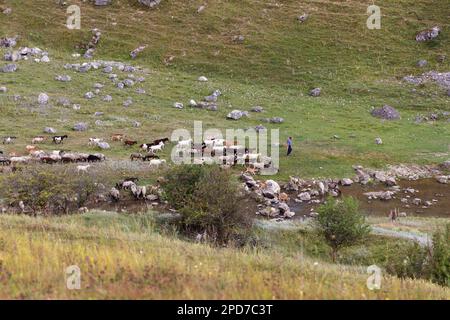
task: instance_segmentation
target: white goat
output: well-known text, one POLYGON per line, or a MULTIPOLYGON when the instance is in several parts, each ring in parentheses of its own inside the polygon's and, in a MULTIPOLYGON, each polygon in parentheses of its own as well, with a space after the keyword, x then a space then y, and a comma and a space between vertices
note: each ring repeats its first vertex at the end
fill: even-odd
POLYGON ((187 139, 189 140, 183 140, 178 142, 177 146, 178 148, 183 149, 190 148, 192 143, 192 139, 187 139))
POLYGON ((159 152, 157 151, 162 151, 162 150, 164 147, 164 143, 161 141, 158 145, 152 146, 151 145, 150 150, 154 153, 159 152))
POLYGON ((158 167, 162 165, 166 164, 166 160, 164 159, 154 159, 150 161, 149 166, 154 167, 158 167))
POLYGON ((78 165, 77 168, 77 172, 80 173, 87 173, 90 166, 91 165, 78 165))
POLYGON ((91 146, 97 146, 99 143, 104 141, 104 139, 98 138, 89 138, 89 141, 88 145, 91 146))

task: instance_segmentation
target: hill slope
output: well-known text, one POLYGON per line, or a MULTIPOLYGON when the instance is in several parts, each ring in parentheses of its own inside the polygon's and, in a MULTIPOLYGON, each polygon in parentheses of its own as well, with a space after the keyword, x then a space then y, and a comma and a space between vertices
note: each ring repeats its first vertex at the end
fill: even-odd
POLYGON ((211 248, 205 245, 189 243, 155 233, 149 215, 133 216, 93 212, 69 217, 37 218, 1 215, 0 220, 0 298, 55 299, 115 299, 119 298, 136 299, 375 299, 449 299, 448 289, 424 281, 407 279, 403 280, 383 275, 381 290, 371 291, 366 288, 367 275, 364 268, 339 266, 314 261, 300 254, 296 257, 287 257, 280 253, 261 249, 260 251, 211 248), (75 264, 81 269, 81 290, 67 290, 65 269, 75 264))
MULTIPOLYGON (((30 61, 19 63, 20 70, 13 74, 0 74, 0 82, 8 87, 8 95, 0 95, 4 115, 0 121, 0 135, 13 134, 21 137, 16 147, 6 147, 7 152, 21 150, 35 134, 40 134, 44 126, 53 125, 61 132, 68 132, 75 122, 83 120, 91 122, 91 129, 68 142, 68 147, 82 151, 87 149, 85 140, 90 136, 108 136, 114 132, 121 131, 141 141, 168 135, 174 128, 185 127, 191 129, 193 120, 203 120, 205 127, 247 127, 261 124, 261 118, 280 116, 286 120, 282 125, 263 124, 269 128, 280 128, 282 141, 289 135, 294 137, 296 151, 291 159, 282 158, 280 175, 325 176, 343 176, 351 173, 351 165, 358 163, 373 166, 402 162, 435 163, 448 158, 450 129, 447 122, 413 124, 416 114, 449 110, 448 98, 442 88, 429 84, 416 88, 401 81, 402 77, 409 74, 419 74, 428 70, 449 71, 449 59, 438 63, 437 56, 450 53, 448 14, 448 4, 444 1, 379 1, 382 12, 382 30, 366 29, 366 1, 283 1, 275 3, 264 1, 210 1, 203 12, 197 14, 196 9, 204 1, 163 1, 157 9, 150 10, 132 1, 116 0, 112 6, 97 8, 87 2, 73 1, 81 6, 82 30, 68 30, 65 26, 67 8, 50 1, 41 0, 31 1, 3 1, 3 5, 14 9, 9 16, 1 15, 0 34, 7 36, 20 34, 19 46, 36 46, 49 51, 53 62, 49 65, 37 64, 30 61), (130 61, 129 52, 141 44, 149 46, 133 63, 151 69, 143 86, 148 94, 139 96, 134 89, 117 91, 100 71, 82 75, 63 70, 64 63, 84 61, 70 57, 78 44, 88 42, 93 27, 103 31, 94 59, 130 61), (171 107, 175 101, 187 103, 191 98, 198 99, 218 88, 223 92, 217 113, 192 109, 176 110, 171 107), (32 109, 40 92, 47 92, 54 101, 63 96, 82 105, 81 111, 73 112, 67 108, 55 107, 52 111, 32 109), (387 123, 370 117, 369 110, 388 103, 401 111, 403 120, 387 123), (233 109, 249 110, 253 105, 262 105, 266 111, 262 116, 251 114, 250 119, 234 123, 225 120, 226 114, 233 109), (444 29, 438 39, 430 43, 415 43, 414 36, 418 31, 437 24, 444 29), (97 82, 107 83, 103 93, 114 95, 113 103, 107 104, 100 99, 86 100, 82 97, 97 82), (55 83, 54 76, 63 73, 71 74, 73 81, 67 84, 55 83), (106 127, 94 126, 96 111, 105 113, 106 127), (312 87, 322 87, 322 97, 312 98, 307 95, 312 87), (121 103, 130 96, 135 102, 132 108, 124 109, 121 103), (305 23, 299 23, 295 17, 305 12, 311 15, 305 23), (206 85, 195 82, 201 74, 211 79, 206 85), (418 59, 428 59, 426 68, 416 68, 418 59), (235 35, 244 35, 244 43, 236 43, 232 40, 235 35), (130 127, 132 119, 143 123, 140 129, 130 127), (376 147, 374 138, 381 136, 385 144, 376 147), (11 98, 16 93, 25 99, 16 103, 11 98)), ((116 146, 106 155, 117 158, 127 156, 130 151, 116 146)))

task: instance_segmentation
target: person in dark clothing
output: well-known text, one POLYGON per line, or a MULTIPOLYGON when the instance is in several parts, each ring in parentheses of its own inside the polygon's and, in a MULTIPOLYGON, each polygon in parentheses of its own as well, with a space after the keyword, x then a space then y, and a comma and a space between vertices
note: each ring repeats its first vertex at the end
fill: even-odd
POLYGON ((287 141, 287 156, 289 156, 292 152, 293 151, 292 144, 292 137, 289 137, 287 141))

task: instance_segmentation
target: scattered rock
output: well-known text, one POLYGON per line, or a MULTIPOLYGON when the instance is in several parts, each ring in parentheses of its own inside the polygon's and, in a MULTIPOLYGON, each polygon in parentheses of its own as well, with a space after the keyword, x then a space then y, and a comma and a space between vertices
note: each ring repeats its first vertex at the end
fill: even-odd
POLYGON ((310 91, 309 95, 313 97, 317 97, 320 96, 321 92, 321 88, 314 88, 314 89, 310 91))
POLYGON ((92 92, 87 92, 84 96, 84 98, 89 99, 91 99, 95 97, 95 94, 92 92))
POLYGON ((97 6, 106 6, 111 4, 111 0, 95 0, 95 3, 93 3, 97 6))
POLYGON ((134 85, 134 81, 130 79, 125 79, 123 82, 124 86, 129 87, 135 86, 134 85))
POLYGON ((40 105, 44 105, 48 103, 49 99, 49 96, 45 93, 40 93, 38 97, 38 102, 40 105))
POLYGON ((140 3, 150 8, 153 8, 159 5, 161 1, 162 0, 138 0, 139 2, 140 3))
POLYGON ((254 107, 253 106, 251 110, 252 112, 256 112, 258 113, 263 112, 263 107, 259 106, 255 106, 254 107))
POLYGON ((302 201, 309 201, 311 200, 311 196, 310 193, 306 192, 303 192, 298 195, 298 199, 300 199, 302 201))
POLYGON ((70 106, 71 103, 69 99, 64 97, 60 97, 62 98, 58 98, 57 104, 61 106, 66 107, 70 106))
POLYGON ((145 50, 147 46, 139 46, 139 47, 135 49, 132 51, 131 51, 130 55, 132 59, 138 58, 137 57, 141 52, 145 50))
POLYGON ((103 101, 107 102, 111 102, 112 100, 112 96, 108 95, 107 95, 103 97, 103 101))
POLYGON ((421 68, 427 66, 428 63, 427 60, 420 60, 417 62, 417 66, 421 68))
POLYGON ((248 114, 247 112, 238 110, 232 110, 227 116, 228 119, 237 120, 238 120, 244 116, 247 116, 248 114))
POLYGON ((108 73, 108 74, 113 72, 113 67, 109 65, 105 67, 104 67, 103 71, 104 73, 108 73))
POLYGON ((52 134, 56 134, 57 132, 54 128, 50 127, 45 127, 43 131, 45 132, 43 133, 52 134))
POLYGON ((74 131, 80 131, 78 132, 85 131, 88 129, 88 125, 86 123, 82 122, 75 124, 73 128, 74 131))
POLYGON ((133 102, 132 98, 129 98, 123 102, 123 105, 124 107, 128 107, 132 105, 133 103, 133 102))
POLYGON ((297 17, 297 20, 301 23, 305 22, 308 19, 309 15, 310 14, 305 13, 297 17))
POLYGON ((348 178, 345 178, 340 181, 341 183, 341 185, 345 186, 349 186, 353 184, 353 180, 352 180, 348 178))
POLYGON ((281 189, 278 183, 273 180, 267 180, 264 184, 264 188, 262 189, 262 193, 264 196, 265 197, 272 199, 274 198, 280 193, 281 189))
POLYGON ((441 31, 441 29, 439 26, 435 26, 430 29, 424 30, 420 32, 416 35, 416 41, 419 42, 429 41, 434 39, 438 37, 441 31))
POLYGON ((397 192, 393 191, 377 191, 373 192, 368 192, 363 194, 368 197, 370 201, 371 200, 374 199, 378 199, 388 201, 386 200, 391 200, 393 196, 397 192))
POLYGON ((273 123, 277 123, 277 124, 285 122, 284 121, 284 119, 280 117, 275 117, 268 119, 268 122, 273 123))
POLYGON ((388 105, 384 105, 383 107, 376 109, 372 110, 371 114, 373 115, 371 116, 377 117, 382 119, 391 120, 395 120, 400 119, 400 113, 394 108, 388 105))
POLYGON ((5 73, 9 73, 16 72, 18 68, 16 64, 6 64, 8 65, 4 65, 1 69, 0 68, 1 72, 5 73))
POLYGON ((183 103, 177 102, 175 102, 173 106, 175 107, 173 108, 181 109, 185 108, 184 107, 183 103))
POLYGON ((40 61, 45 63, 49 63, 50 61, 49 57, 46 55, 44 55, 41 59, 40 61))
POLYGON ((232 41, 236 43, 243 43, 245 41, 245 37, 242 35, 237 35, 232 37, 232 41))
POLYGON ((442 184, 449 184, 450 182, 450 176, 437 176, 436 179, 436 181, 442 184))
POLYGON ((1 38, 0 41, 0 47, 5 48, 12 48, 16 46, 17 42, 18 36, 14 36, 16 37, 10 37, 1 38))
POLYGON ((55 77, 56 82, 57 81, 66 82, 70 82, 72 80, 70 76, 68 75, 59 75, 55 77))
POLYGON ((383 143, 382 139, 379 137, 378 136, 375 140, 375 143, 378 145, 382 145, 383 143))
POLYGON ((99 142, 97 145, 99 148, 103 150, 110 149, 110 145, 106 142, 99 142))
POLYGON ((259 124, 261 125, 257 125, 255 128, 256 132, 258 133, 266 130, 266 129, 263 125, 259 124))

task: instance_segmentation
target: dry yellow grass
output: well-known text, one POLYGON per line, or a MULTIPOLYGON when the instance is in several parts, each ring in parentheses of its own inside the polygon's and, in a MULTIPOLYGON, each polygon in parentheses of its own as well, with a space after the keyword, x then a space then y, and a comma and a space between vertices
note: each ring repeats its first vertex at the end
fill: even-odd
POLYGON ((120 216, 116 214, 91 213, 86 215, 57 218, 36 218, 13 216, 0 216, 0 298, 7 299, 21 298, 26 299, 103 299, 107 298, 144 299, 446 299, 450 297, 448 289, 420 280, 402 280, 389 276, 383 278, 381 291, 369 291, 366 286, 367 276, 364 269, 316 263, 305 257, 289 258, 271 251, 258 251, 214 248, 199 244, 184 242, 175 238, 158 234, 137 218, 120 216), (67 290, 65 268, 71 265, 78 265, 81 270, 81 290, 67 290))

